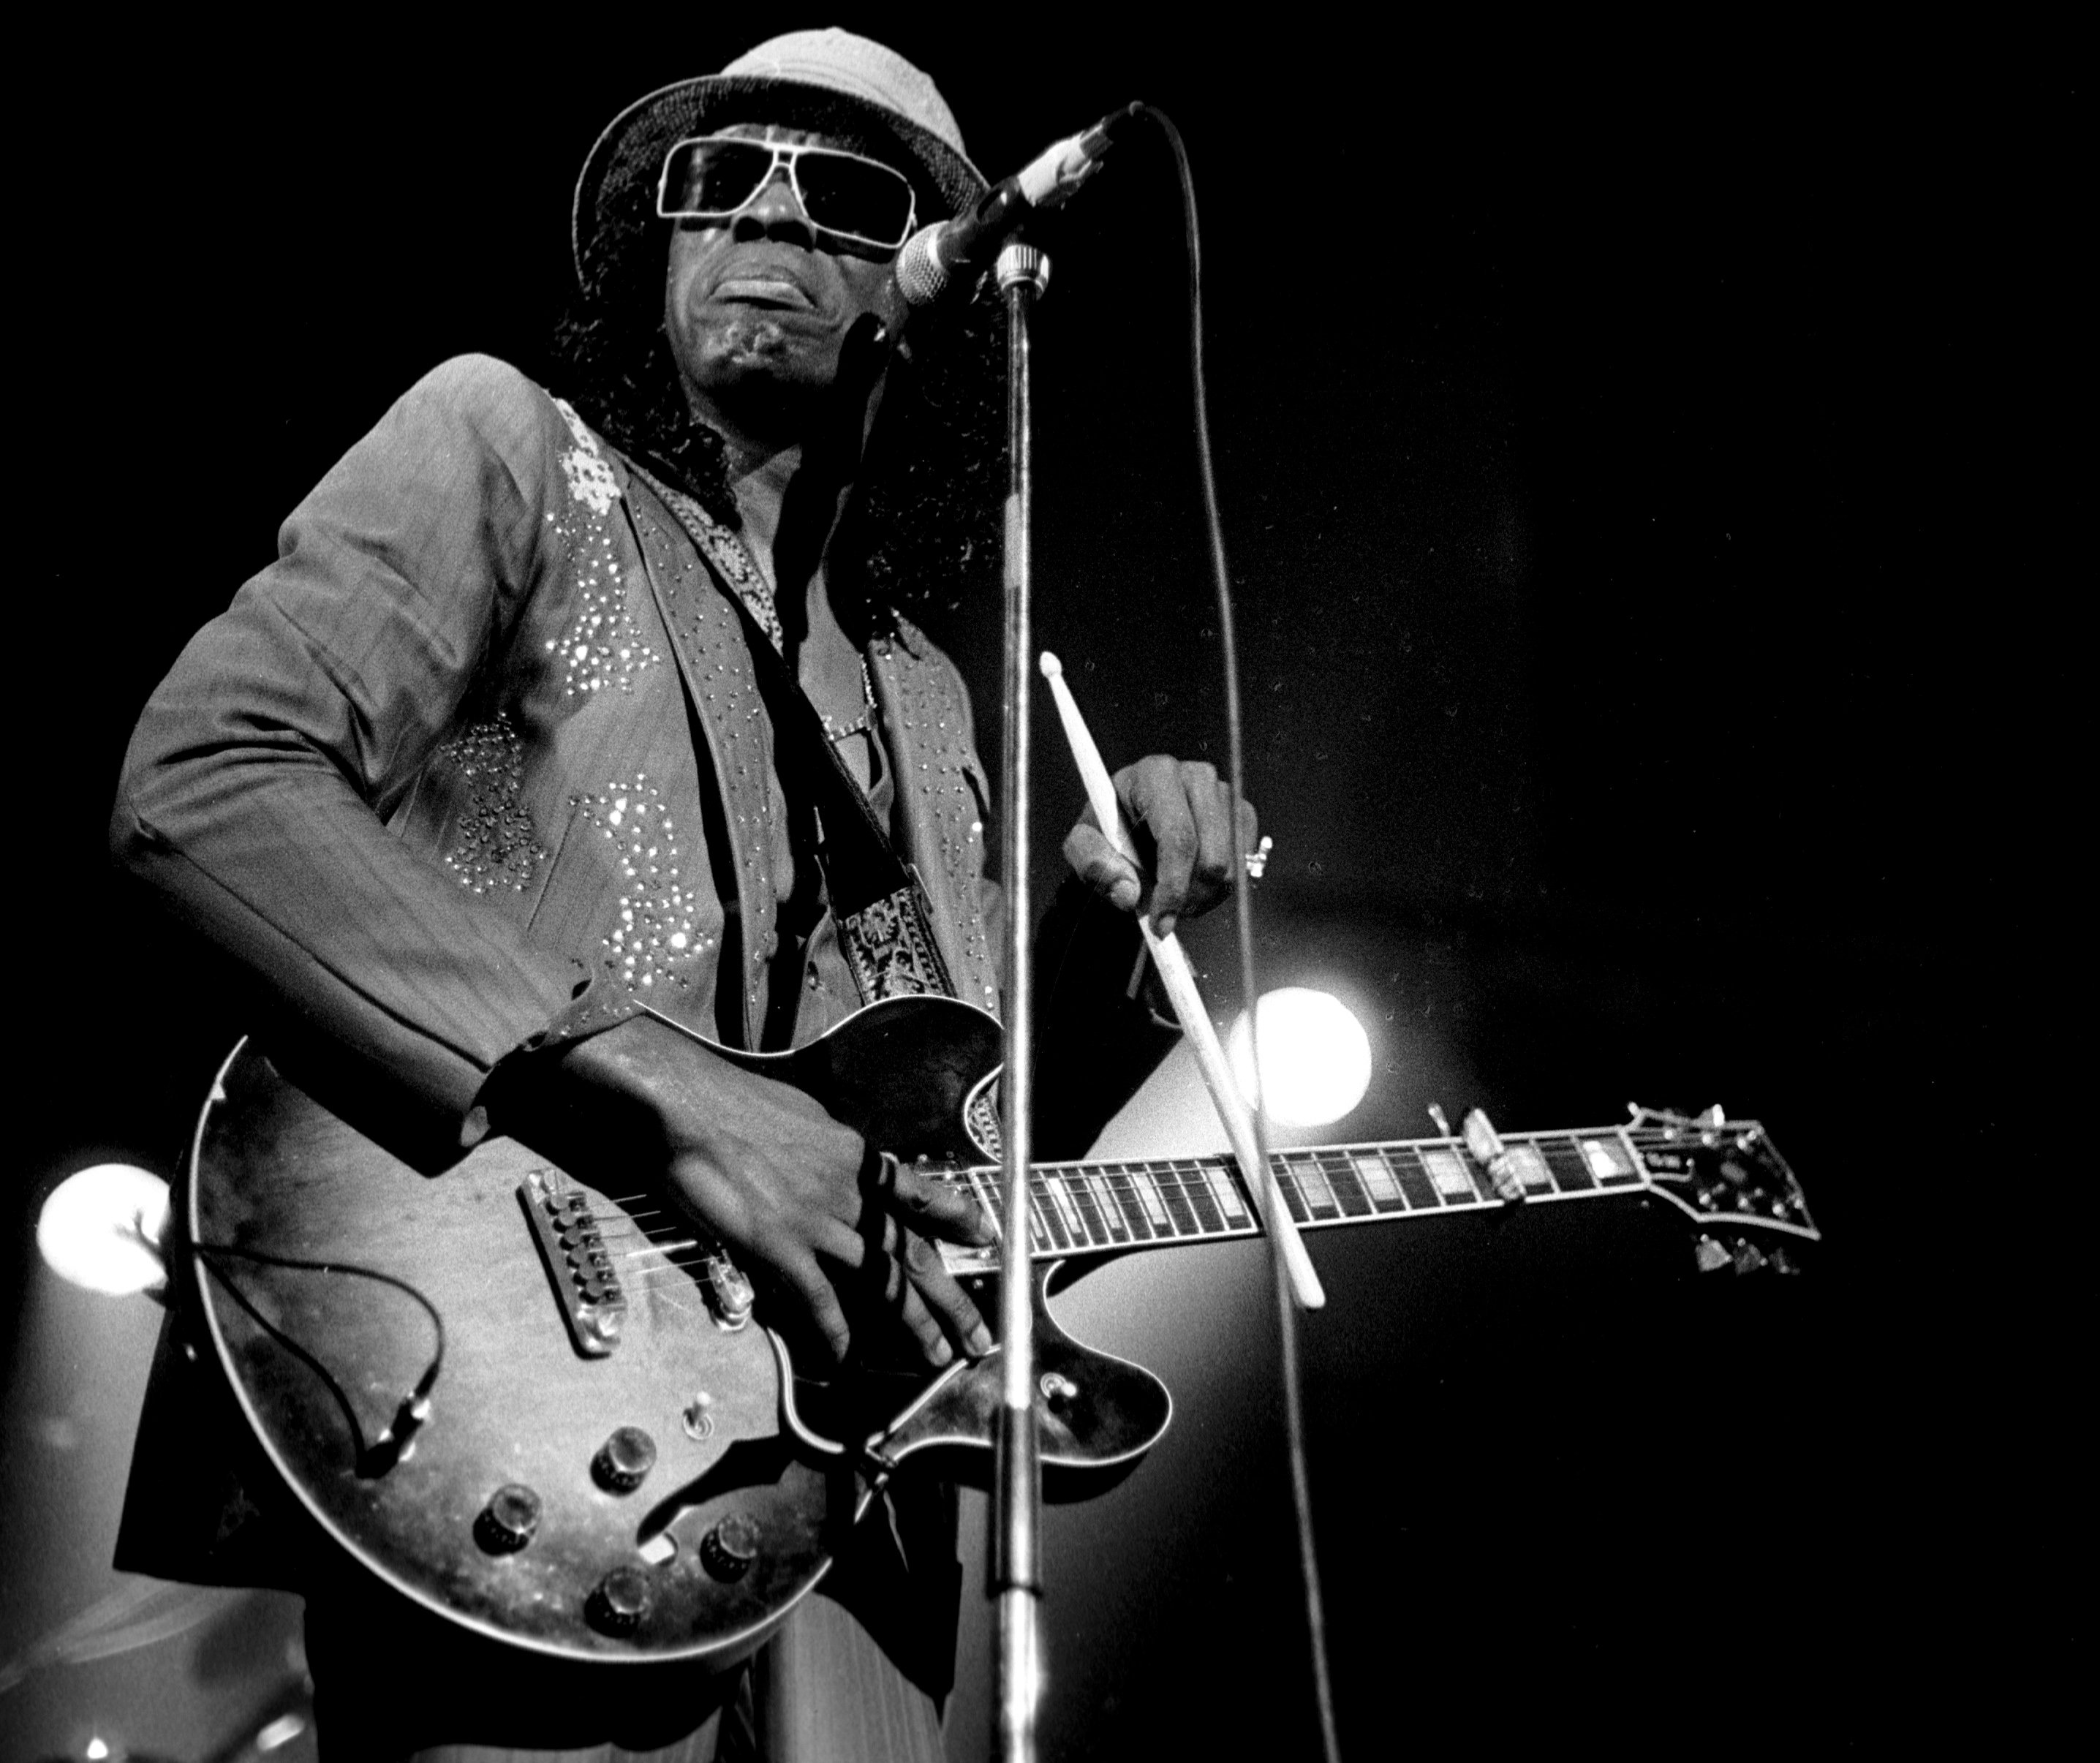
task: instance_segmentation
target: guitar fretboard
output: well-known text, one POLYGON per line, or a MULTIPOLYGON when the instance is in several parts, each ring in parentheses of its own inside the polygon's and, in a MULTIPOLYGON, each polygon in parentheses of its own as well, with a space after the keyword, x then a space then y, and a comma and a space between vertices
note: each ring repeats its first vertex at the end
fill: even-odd
MULTIPOLYGON (((1127 1249, 1140 1245, 1255 1236, 1260 1229, 1233 1157, 1227 1155, 1159 1161, 1070 1163, 1038 1166, 1031 1175, 1030 1242, 1034 1255, 1048 1258, 1127 1249)), ((1273 1152, 1271 1159, 1286 1207, 1299 1226, 1310 1228, 1392 1216, 1497 1207, 1504 1204, 1490 1176, 1455 1139, 1434 1139, 1273 1152)), ((1644 1185, 1641 1140, 1663 1139, 1652 1129, 1621 1128, 1505 1136, 1498 1168, 1529 1201, 1590 1197, 1644 1185)), ((1003 1226, 999 1169, 979 1166, 952 1175, 1003 1226)))

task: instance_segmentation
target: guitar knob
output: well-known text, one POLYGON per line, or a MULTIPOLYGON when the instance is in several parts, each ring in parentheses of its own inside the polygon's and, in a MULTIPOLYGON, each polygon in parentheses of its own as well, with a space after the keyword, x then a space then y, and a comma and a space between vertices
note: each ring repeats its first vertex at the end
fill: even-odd
POLYGON ((492 1554, 509 1554, 523 1549, 534 1537, 540 1521, 543 1504, 535 1491, 523 1483, 508 1483, 498 1488, 474 1520, 475 1537, 483 1549, 492 1554))
POLYGON ((639 1487, 656 1460, 657 1450, 651 1435, 638 1427, 622 1426, 613 1432, 593 1458, 592 1470, 594 1479, 608 1492, 624 1494, 639 1487))
POLYGON ((699 1554, 704 1567, 717 1579, 733 1581, 744 1576, 759 1553, 761 1534, 756 1521, 739 1511, 725 1517, 704 1536, 699 1554))
POLYGON ((633 1633, 648 1614, 653 1598, 648 1576, 638 1568, 622 1567, 610 1571, 587 1600, 586 1617, 593 1625, 607 1634, 621 1635, 633 1633))

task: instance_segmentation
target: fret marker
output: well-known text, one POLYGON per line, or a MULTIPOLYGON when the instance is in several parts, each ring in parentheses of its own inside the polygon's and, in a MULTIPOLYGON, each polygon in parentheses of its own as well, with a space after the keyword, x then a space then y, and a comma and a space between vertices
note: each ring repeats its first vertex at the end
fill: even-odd
POLYGON ((1621 1148, 1611 1141, 1586 1138, 1579 1142, 1582 1156, 1593 1176, 1600 1181, 1630 1177, 1635 1172, 1621 1148))
POLYGON ((1070 1235, 1075 1242, 1085 1242, 1090 1240, 1077 1205, 1058 1177, 1045 1175, 1042 1184, 1050 1195, 1070 1235))
POLYGON ((1287 1166, 1298 1183, 1307 1205, 1316 1215, 1322 1211, 1338 1212, 1340 1209, 1325 1172, 1314 1159, 1308 1157, 1296 1157, 1289 1160, 1287 1166))
POLYGON ((1460 1156, 1445 1148, 1426 1148, 1422 1153, 1422 1160, 1439 1192, 1448 1197, 1475 1197, 1475 1192, 1468 1170, 1460 1156))
POLYGON ((1156 1230, 1167 1234, 1175 1234, 1171 1217, 1161 1196, 1154 1177, 1148 1173, 1133 1171, 1132 1180, 1148 1218, 1156 1230))
POLYGON ((1247 1222, 1247 1214, 1240 1198, 1237 1186, 1223 1170, 1213 1165, 1205 1164, 1202 1167, 1202 1172, 1215 1201, 1228 1222, 1236 1227, 1247 1222))
POLYGON ((1358 1154, 1351 1158, 1360 1178, 1374 1202, 1383 1205, 1399 1202, 1402 1197, 1399 1184, 1392 1172, 1382 1158, 1374 1155, 1358 1154))

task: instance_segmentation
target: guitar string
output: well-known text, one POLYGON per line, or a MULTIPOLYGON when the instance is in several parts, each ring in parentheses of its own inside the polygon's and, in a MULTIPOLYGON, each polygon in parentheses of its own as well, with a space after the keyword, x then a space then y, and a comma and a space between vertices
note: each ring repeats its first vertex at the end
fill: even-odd
MULTIPOLYGON (((1125 1217, 1126 1231, 1119 1235, 1101 1211, 1102 1224, 1083 1223, 1076 1228, 1060 1213, 1065 1240, 1061 1241, 1037 1219, 1031 1232, 1030 1254, 1047 1258, 1063 1254, 1158 1242, 1254 1236, 1258 1233, 1251 1219, 1238 1223, 1224 1220, 1216 1228, 1197 1222, 1193 1228, 1162 1227, 1148 1218, 1149 1234, 1140 1236, 1125 1217)), ((1359 1196, 1361 1210, 1326 1201, 1310 1201, 1296 1196, 1309 1219, 1318 1223, 1330 1219, 1405 1216, 1427 1210, 1487 1210, 1503 1204, 1498 1197, 1443 1195, 1431 1206, 1403 1199, 1379 1201, 1367 1195, 1359 1196)), ((694 1287, 709 1257, 679 1260, 677 1255, 699 1245, 686 1243, 675 1248, 650 1246, 624 1253, 627 1259, 658 1253, 664 1257, 662 1266, 633 1270, 626 1282, 632 1289, 668 1294, 674 1289, 694 1287)), ((1603 1191, 1595 1185, 1560 1192, 1578 1193, 1603 1191)))
MULTIPOLYGON (((1047 1178, 1096 1179, 1133 1188, 1140 1179, 1172 1183, 1188 1192, 1193 1182, 1236 1170, 1232 1160, 1221 1157, 1152 1162, 1040 1166, 1034 1177, 1038 1184, 1047 1178)), ((1403 1161, 1419 1166, 1423 1149, 1455 1146, 1454 1139, 1427 1139, 1366 1147, 1315 1147, 1278 1150, 1271 1154, 1279 1175, 1287 1175, 1290 1159, 1304 1159, 1345 1170, 1352 1155, 1374 1154, 1388 1165, 1403 1161)), ((1608 1138, 1621 1131, 1640 1148, 1683 1141, 1683 1129, 1642 1125, 1586 1132, 1515 1135, 1506 1141, 1511 1148, 1542 1147, 1561 1141, 1608 1138)), ((973 1166, 933 1173, 944 1184, 975 1192, 980 1183, 988 1188, 999 1173, 995 1165, 973 1166)), ((632 1210, 635 1202, 655 1197, 644 1192, 604 1197, 635 1217, 663 1215, 661 1206, 632 1210)))
MULTIPOLYGON (((1243 1209, 1235 1217, 1218 1206, 1209 1175, 1224 1173, 1223 1167, 1135 1171, 1121 1166, 1102 1167, 1075 1177, 1069 1169, 1053 1166, 1042 1172, 1079 1190, 1071 1201, 1080 1214, 1078 1225, 1046 1187, 1035 1196, 1035 1205, 1053 1207, 1065 1234, 1092 1246, 1111 1246, 1127 1241, 1252 1233, 1243 1209), (1220 1224, 1212 1227, 1190 1205, 1193 1228, 1176 1223, 1171 1211, 1164 1225, 1154 1214, 1139 1188, 1140 1180, 1180 1196, 1185 1202, 1199 1195, 1220 1213, 1220 1224), (1115 1204, 1106 1208, 1090 1189, 1096 1182, 1106 1189, 1115 1204), (1149 1234, 1139 1236, 1135 1219, 1141 1215, 1149 1234), (1096 1214, 1102 1221, 1098 1226, 1087 1221, 1088 1213, 1096 1214)), ((967 1171, 940 1175, 946 1185, 983 1200, 967 1171)), ((1039 1219, 1034 1234, 1043 1249, 1061 1246, 1039 1219)), ((664 1216, 664 1208, 647 1208, 628 1212, 629 1220, 664 1216)), ((638 1223, 624 1231, 613 1225, 609 1233, 620 1238, 647 1233, 638 1223)), ((995 1232, 1000 1227, 996 1207, 987 1206, 995 1232)), ((652 1252, 653 1247, 624 1252, 634 1257, 652 1252)), ((602 1235, 609 1221, 601 1220, 602 1235)))
MULTIPOLYGON (((1114 1214, 1096 1200, 1091 1208, 1083 1209, 1079 1226, 1060 1208, 1056 1214, 1065 1240, 1061 1241, 1038 1219, 1032 1222, 1031 1250, 1044 1256, 1158 1241, 1251 1236, 1258 1234, 1251 1219, 1238 1222, 1224 1219, 1215 1227, 1196 1219, 1191 1228, 1145 1217, 1147 1234, 1140 1235, 1127 1212, 1114 1214), (1088 1210, 1102 1222, 1089 1222, 1088 1210)), ((1502 1204, 1499 1197, 1473 1192, 1463 1197, 1443 1193, 1430 1205, 1402 1197, 1379 1200, 1364 1190, 1353 1195, 1360 1210, 1330 1199, 1309 1200, 1294 1190, 1292 1195, 1313 1219, 1397 1216, 1428 1210, 1489 1210, 1502 1204)), ((660 1248, 655 1245, 625 1252, 630 1259, 657 1252, 666 1257, 664 1267, 641 1270, 634 1283, 647 1289, 651 1275, 659 1276, 656 1285, 677 1283, 660 1277, 668 1273, 684 1276, 704 1267, 707 1257, 686 1262, 674 1258, 677 1252, 699 1245, 690 1243, 660 1248)), ((1586 1188, 1560 1189, 1565 1193, 1599 1192, 1595 1183, 1586 1188)), ((1186 1192, 1202 1192, 1205 1188, 1187 1185, 1193 1178, 1179 1179, 1186 1192)), ((1103 1172, 1096 1178, 1114 1187, 1115 1178, 1103 1172)), ((1348 1165, 1336 1161, 1330 1174, 1341 1173, 1348 1165)), ((1039 1194, 1035 1204, 1040 1208, 1045 1202, 1039 1194)))
MULTIPOLYGON (((1229 1166, 1224 1159, 1202 1159, 1183 1166, 1048 1166, 1039 1171, 1033 1206, 1053 1211, 1068 1242, 1060 1244, 1041 1216, 1032 1220, 1031 1247, 1047 1253, 1079 1247, 1106 1248, 1127 1243, 1252 1234, 1251 1227, 1223 1214, 1215 1227, 1196 1215, 1192 1230, 1171 1217, 1163 1225, 1147 1205, 1140 1183, 1180 1195, 1185 1202, 1200 1195, 1217 1206, 1210 1176, 1225 1174, 1229 1166), (1052 1178, 1064 1183, 1080 1216, 1077 1225, 1046 1183, 1052 1178), (1105 1209, 1092 1188, 1096 1183, 1106 1189, 1116 1205, 1105 1209), (1141 1215, 1147 1234, 1139 1235, 1136 1216, 1141 1215)), ((1279 1179, 1309 1217, 1382 1215, 1425 1209, 1418 1201, 1374 1196, 1353 1165, 1365 1153, 1345 1147, 1317 1147, 1275 1154, 1279 1165, 1296 1157, 1326 1178, 1327 1196, 1309 1195, 1288 1168, 1277 1169, 1279 1179)), ((1396 1166, 1427 1178, 1419 1150, 1440 1144, 1434 1139, 1369 1148, 1388 1171, 1396 1166)), ((990 1166, 936 1172, 936 1179, 984 1203, 990 1166)), ((1665 1126, 1630 1126, 1621 1130, 1638 1148, 1655 1148, 1683 1139, 1683 1133, 1665 1126)), ((702 1245, 690 1240, 625 1251, 627 1259, 661 1253, 670 1272, 705 1264, 675 1261, 675 1254, 702 1245)), ((1524 1135, 1510 1142, 1515 1146, 1537 1148, 1604 1134, 1524 1135)), ((1498 1199, 1458 1196, 1437 1188, 1436 1210, 1501 1203, 1498 1199)), ((667 1208, 627 1209, 629 1220, 665 1217, 667 1208)), ((1593 1191, 1592 1187, 1569 1188, 1562 1176, 1554 1175, 1555 1188, 1563 1192, 1593 1191)), ((625 1210, 647 1195, 638 1194, 609 1200, 625 1210)), ((628 1232, 614 1227, 615 1236, 646 1235, 638 1221, 628 1232)), ((995 1233, 1001 1228, 996 1206, 986 1206, 995 1233)))
MULTIPOLYGON (((1115 1205, 1105 1208, 1086 1185, 1066 1181, 1079 1188, 1072 1202, 1080 1214, 1079 1224, 1048 1192, 1038 1192, 1035 1203, 1039 1209, 1048 1203, 1067 1236, 1076 1236, 1091 1246, 1109 1246, 1129 1241, 1148 1241, 1164 1237, 1210 1236, 1250 1232, 1251 1223, 1220 1211, 1221 1222, 1215 1227, 1198 1216, 1186 1227, 1169 1218, 1164 1224, 1145 1204, 1136 1183, 1142 1178, 1187 1200, 1199 1195, 1217 1205, 1211 1184, 1195 1174, 1170 1171, 1140 1178, 1102 1170, 1086 1179, 1106 1188, 1115 1205), (1088 1221, 1089 1212, 1103 1220, 1098 1226, 1088 1221), (1140 1236, 1136 1221, 1141 1216, 1145 1232, 1140 1236)), ((1316 1193, 1308 1197, 1301 1183, 1284 1172, 1286 1194, 1313 1215, 1330 1213, 1361 1216, 1378 1213, 1422 1209, 1421 1202, 1372 1195, 1346 1159, 1331 1155, 1315 1160, 1329 1187, 1341 1188, 1341 1198, 1316 1193)), ((1477 1196, 1465 1199, 1439 1191, 1438 1210, 1480 1201, 1477 1196)), ((1055 1245, 1039 1217, 1035 1233, 1047 1248, 1055 1245)), ((968 1192, 969 1183, 948 1178, 948 1185, 968 1192)), ((614 1236, 647 1234, 639 1227, 624 1232, 613 1227, 614 1236)), ((988 1207, 995 1232, 999 1226, 995 1208, 988 1207)), ((628 1252, 638 1255, 652 1252, 646 1249, 628 1252)), ((660 1208, 650 1213, 633 1215, 661 1215, 660 1208)), ((699 1246, 689 1241, 676 1247, 699 1246)))
MULTIPOLYGON (((1237 1223, 1220 1210, 1220 1223, 1210 1226, 1186 1202, 1200 1194, 1216 1205, 1211 1177, 1225 1172, 1224 1160, 1198 1160, 1183 1166, 1049 1166, 1039 1172, 1031 1204, 1030 1253, 1048 1255, 1145 1242, 1256 1234, 1251 1218, 1237 1223), (1189 1227, 1170 1215, 1164 1227, 1145 1205, 1139 1183, 1149 1182, 1161 1197, 1178 1191, 1190 1215, 1189 1227), (1070 1211, 1044 1178, 1059 1179, 1070 1211), (1064 1240, 1046 1223, 1054 1215, 1064 1240)), ((1401 1196, 1380 1204, 1363 1183, 1349 1148, 1324 1147, 1278 1154, 1278 1162, 1293 1156, 1326 1178, 1326 1197, 1311 1197, 1288 1169, 1278 1168, 1279 1180, 1309 1218, 1382 1216, 1426 1209, 1401 1196), (1338 1176, 1361 1210, 1348 1208, 1338 1176)), ((621 1252, 625 1261, 659 1254, 662 1264, 632 1270, 628 1283, 634 1290, 660 1294, 681 1310, 673 1291, 695 1287, 710 1257, 680 1259, 703 1245, 687 1238, 621 1252)), ((984 1172, 974 1168, 937 1173, 945 1184, 982 1200, 987 1190, 984 1172)), ((1426 1179, 1417 1145, 1376 1147, 1374 1153, 1389 1170, 1403 1158, 1426 1179)), ((650 1207, 629 1211, 626 1229, 613 1225, 609 1234, 622 1240, 649 1234, 634 1219, 665 1215, 666 1208, 650 1207)), ((1462 1198, 1439 1191, 1435 1205, 1440 1210, 1501 1204, 1476 1192, 1462 1198)), ((1644 1142, 1667 1143, 1677 1136, 1666 1129, 1636 1129, 1644 1142)), ((1529 1135, 1515 1143, 1541 1147, 1575 1135, 1529 1135)), ((987 1206, 995 1232, 999 1227, 996 1206, 987 1206)), ((629 1205, 648 1196, 634 1194, 615 1203, 629 1205)))

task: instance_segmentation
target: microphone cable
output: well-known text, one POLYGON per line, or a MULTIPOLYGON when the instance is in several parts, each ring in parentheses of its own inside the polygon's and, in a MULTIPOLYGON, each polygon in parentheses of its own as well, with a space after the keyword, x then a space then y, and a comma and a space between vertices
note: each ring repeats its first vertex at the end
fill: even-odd
MULTIPOLYGON (((1205 374, 1200 233, 1191 169, 1182 135, 1170 117, 1154 106, 1140 104, 1132 108, 1158 126, 1173 153, 1181 201, 1188 275, 1189 358, 1195 443, 1220 638, 1231 790, 1237 798, 1245 779, 1242 703, 1233 597, 1215 483, 1205 374)), ((1278 1236, 1272 1230, 1267 1235, 1277 1324, 1287 1449, 1314 1683, 1326 1763, 1340 1763, 1313 1529, 1304 1433, 1295 1301, 1278 1236)), ((1246 1003, 1257 1074, 1261 1069, 1253 923, 1252 878, 1243 859, 1233 866, 1241 987, 1246 1003)), ((1266 1108, 1258 1085, 1253 1118, 1255 1143, 1264 1161, 1270 1156, 1266 1108)), ((1260 1182, 1260 1171, 1246 1171, 1250 1184, 1260 1182)))

